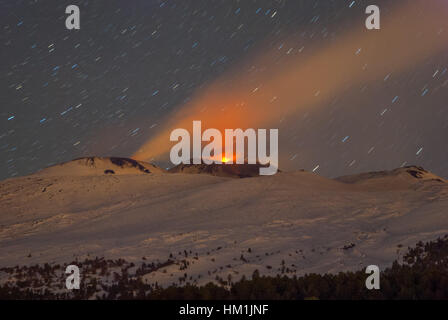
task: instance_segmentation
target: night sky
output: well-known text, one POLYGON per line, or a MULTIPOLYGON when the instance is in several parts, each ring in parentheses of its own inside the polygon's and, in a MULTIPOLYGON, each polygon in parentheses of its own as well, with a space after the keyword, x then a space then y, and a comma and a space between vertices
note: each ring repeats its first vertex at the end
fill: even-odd
MULTIPOLYGON (((299 60, 302 54, 311 57, 327 45, 340 41, 348 31, 364 28, 365 9, 368 4, 377 4, 386 18, 392 3, 406 5, 415 1, 291 0, 266 1, 202 0, 126 0, 63 1, 59 0, 25 1, 0 0, 0 179, 29 174, 47 166, 85 156, 131 156, 162 127, 165 121, 196 94, 224 75, 233 74, 237 78, 242 71, 241 65, 266 50, 278 50, 278 60, 289 54, 299 60), (65 29, 65 7, 70 4, 79 5, 81 13, 81 30, 65 29)), ((301 110, 293 114, 273 116, 269 127, 280 129, 280 170, 306 169, 330 177, 376 170, 387 170, 406 165, 417 164, 448 179, 448 71, 448 42, 445 49, 437 51, 398 72, 385 72, 368 81, 350 80, 321 108, 301 110)), ((364 54, 363 47, 353 51, 353 59, 364 54)), ((166 158, 157 160, 160 165, 168 167, 166 158)), ((297 96, 303 94, 298 83, 297 96)), ((427 0, 428 5, 442 0, 427 0)), ((366 61, 366 73, 371 72, 366 61)), ((448 4, 445 13, 448 19, 448 4)))

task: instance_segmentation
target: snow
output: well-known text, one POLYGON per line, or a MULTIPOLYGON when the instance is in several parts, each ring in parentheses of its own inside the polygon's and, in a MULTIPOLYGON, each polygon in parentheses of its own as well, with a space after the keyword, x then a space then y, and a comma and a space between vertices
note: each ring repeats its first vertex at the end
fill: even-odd
POLYGON ((216 274, 225 279, 230 273, 235 281, 243 275, 250 276, 256 268, 263 274, 275 275, 281 273, 282 263, 290 270, 289 275, 300 275, 312 272, 336 272, 364 268, 372 263, 385 268, 417 242, 431 240, 448 233, 446 210, 448 206, 448 185, 445 180, 416 167, 401 168, 388 172, 362 174, 331 180, 309 172, 281 172, 273 176, 260 176, 241 179, 229 176, 218 176, 200 173, 170 173, 146 163, 138 162, 149 174, 131 162, 121 161, 121 166, 109 158, 84 158, 46 169, 33 175, 0 181, 0 267, 41 263, 66 263, 76 258, 101 257, 141 262, 143 256, 148 261, 166 261, 171 254, 175 263, 145 276, 146 281, 167 285, 175 282, 186 273, 201 284, 215 279, 216 274), (113 170, 115 174, 105 174, 105 170, 113 170), (188 262, 186 269, 179 267, 188 262))

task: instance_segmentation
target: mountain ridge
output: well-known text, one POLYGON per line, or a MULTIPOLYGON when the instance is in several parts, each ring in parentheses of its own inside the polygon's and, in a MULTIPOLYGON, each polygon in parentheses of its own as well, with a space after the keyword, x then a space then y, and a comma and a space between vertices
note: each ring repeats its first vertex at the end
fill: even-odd
POLYGON ((42 173, 0 181, 0 266, 27 265, 38 263, 61 263, 95 256, 141 262, 143 258, 153 261, 174 261, 170 265, 145 275, 145 281, 167 286, 186 273, 201 285, 218 277, 227 278, 228 274, 250 276, 256 268, 263 274, 275 276, 282 261, 291 271, 291 275, 356 270, 362 265, 377 264, 380 268, 386 267, 401 255, 401 248, 412 246, 419 241, 431 240, 448 233, 448 220, 446 216, 448 205, 448 185, 440 178, 419 167, 399 168, 392 171, 329 179, 307 171, 280 172, 272 176, 260 176, 244 179, 208 174, 174 173, 161 169, 158 173, 149 165, 131 161, 96 158, 93 166, 89 158, 82 158, 42 173), (139 165, 149 169, 151 173, 140 171, 139 165), (103 173, 106 169, 116 170, 116 174, 103 173))

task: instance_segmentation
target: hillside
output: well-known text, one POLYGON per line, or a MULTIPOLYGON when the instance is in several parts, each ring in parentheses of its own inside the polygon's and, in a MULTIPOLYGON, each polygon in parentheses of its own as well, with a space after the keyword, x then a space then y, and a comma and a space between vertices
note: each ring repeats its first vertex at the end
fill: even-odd
POLYGON ((85 158, 81 158, 57 165, 49 167, 38 172, 37 175, 58 176, 80 176, 109 175, 138 174, 161 173, 166 171, 152 164, 127 158, 111 157, 87 157, 85 158))
POLYGON ((165 267, 144 274, 145 281, 167 285, 178 282, 186 273, 191 282, 202 284, 217 278, 250 276, 256 268, 264 275, 277 275, 283 264, 288 267, 288 275, 301 275, 312 272, 322 273, 355 270, 372 263, 384 268, 401 257, 407 247, 421 241, 431 240, 448 233, 448 220, 445 215, 448 204, 448 185, 446 181, 416 167, 402 168, 389 172, 364 174, 332 180, 307 172, 281 172, 273 176, 257 176, 241 179, 205 174, 169 173, 148 164, 123 160, 118 163, 110 158, 95 158, 93 166, 88 158, 52 167, 33 175, 0 181, 0 267, 19 265, 64 263, 77 259, 104 257, 108 259, 124 259, 137 264, 147 261, 155 264, 173 261, 165 267), (113 170, 115 174, 106 174, 104 170, 113 170))
POLYGON ((213 164, 209 165, 203 164, 180 164, 168 170, 168 172, 173 173, 196 174, 206 174, 223 177, 241 178, 258 177, 260 174, 259 169, 264 166, 257 164, 229 164, 213 164))

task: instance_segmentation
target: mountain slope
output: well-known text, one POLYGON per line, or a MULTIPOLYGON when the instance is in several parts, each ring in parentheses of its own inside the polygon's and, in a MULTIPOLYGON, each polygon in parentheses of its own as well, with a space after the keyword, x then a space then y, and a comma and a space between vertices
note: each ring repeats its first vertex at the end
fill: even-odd
POLYGON ((163 173, 166 171, 152 164, 134 160, 129 158, 109 157, 87 157, 85 158, 80 158, 44 169, 37 173, 39 175, 68 176, 75 176, 98 175, 107 174, 112 175, 135 174, 163 173))
POLYGON ((258 177, 260 174, 259 169, 264 166, 258 164, 213 164, 209 165, 203 164, 180 164, 168 170, 171 173, 198 174, 209 174, 214 176, 227 177, 239 178, 258 177))
POLYGON ((372 172, 340 177, 335 179, 338 181, 353 184, 358 187, 362 187, 370 189, 378 189, 383 190, 397 188, 408 188, 412 185, 422 185, 426 182, 432 181, 436 184, 441 183, 446 183, 446 180, 427 171, 420 167, 410 166, 388 171, 372 172))
POLYGON ((416 168, 403 168, 393 172, 373 173, 330 180, 308 172, 281 172, 273 176, 259 176, 246 179, 236 179, 205 174, 166 173, 147 166, 152 172, 148 174, 133 166, 124 168, 123 174, 105 174, 108 160, 104 160, 107 164, 95 166, 89 174, 82 168, 82 174, 67 174, 76 163, 54 168, 47 172, 0 182, 0 267, 18 264, 64 262, 87 257, 123 258, 129 261, 165 261, 170 258, 174 263, 162 269, 145 275, 146 280, 170 285, 186 273, 196 282, 203 283, 214 279, 218 275, 224 279, 230 274, 236 279, 243 275, 251 275, 256 268, 263 274, 278 274, 284 264, 293 275, 311 272, 333 272, 358 269, 369 264, 388 265, 410 246, 421 240, 431 240, 448 233, 448 184, 442 179, 416 168))

